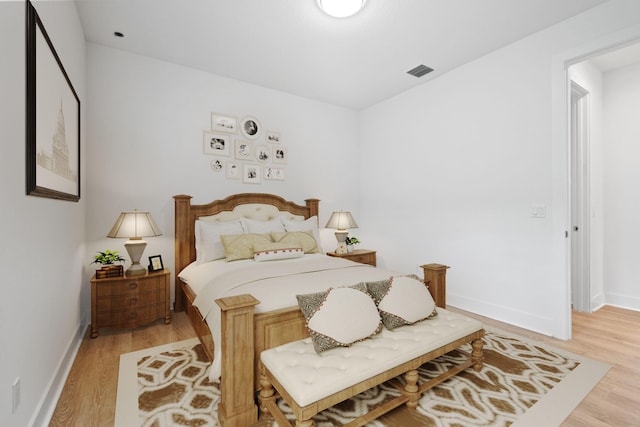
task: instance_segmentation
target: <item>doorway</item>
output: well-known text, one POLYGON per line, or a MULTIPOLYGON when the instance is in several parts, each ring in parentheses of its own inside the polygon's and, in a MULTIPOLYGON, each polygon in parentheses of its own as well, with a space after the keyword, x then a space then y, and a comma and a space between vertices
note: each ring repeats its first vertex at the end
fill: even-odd
POLYGON ((571 86, 570 108, 571 180, 571 237, 570 241, 571 249, 571 303, 574 310, 586 312, 591 312, 590 271, 590 226, 589 219, 590 205, 589 132, 590 128, 589 117, 589 91, 572 81, 571 86))

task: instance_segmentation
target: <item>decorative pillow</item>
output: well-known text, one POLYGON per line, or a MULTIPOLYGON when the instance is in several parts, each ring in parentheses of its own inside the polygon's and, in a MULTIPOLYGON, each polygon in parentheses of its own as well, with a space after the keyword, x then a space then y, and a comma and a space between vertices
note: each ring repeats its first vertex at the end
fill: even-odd
POLYGON ((264 244, 268 244, 272 243, 269 234, 263 234, 247 233, 245 234, 223 235, 220 236, 226 255, 226 261, 232 261, 244 259, 252 259, 254 256, 254 245, 264 244))
POLYGON ((225 234, 240 234, 244 232, 242 225, 240 220, 225 222, 214 222, 199 220, 195 220, 195 227, 196 263, 202 263, 220 259, 225 257, 225 250, 219 236, 225 234))
POLYGON ((363 340, 377 334, 383 328, 378 311, 374 302, 371 298, 364 283, 353 286, 337 288, 331 288, 323 292, 311 294, 297 295, 298 304, 305 318, 311 336, 315 351, 319 353, 329 349, 341 346, 349 346, 355 342, 363 340))
POLYGON ((316 239, 314 238, 311 229, 306 231, 284 232, 280 233, 276 232, 271 233, 271 237, 275 243, 276 242, 286 244, 295 247, 300 247, 304 250, 305 254, 315 253, 319 253, 318 245, 316 239))
POLYGON ((241 219, 244 228, 246 232, 251 233, 261 233, 280 232, 284 232, 286 231, 282 222, 279 217, 268 221, 264 221, 254 220, 246 218, 241 219))
POLYGON ((305 231, 311 230, 314 238, 318 244, 318 249, 321 253, 320 240, 318 226, 318 219, 317 215, 303 221, 296 221, 283 218, 281 220, 284 226, 286 232, 305 231))
POLYGON ((284 259, 297 258, 304 256, 304 252, 302 248, 298 247, 292 247, 286 244, 277 243, 263 244, 254 244, 254 260, 258 262, 284 259))
POLYGON ((386 328, 391 330, 403 325, 408 325, 436 316, 435 303, 425 284, 413 276, 396 276, 386 280, 375 282, 370 282, 366 284, 369 292, 375 301, 381 316, 383 324, 386 328))

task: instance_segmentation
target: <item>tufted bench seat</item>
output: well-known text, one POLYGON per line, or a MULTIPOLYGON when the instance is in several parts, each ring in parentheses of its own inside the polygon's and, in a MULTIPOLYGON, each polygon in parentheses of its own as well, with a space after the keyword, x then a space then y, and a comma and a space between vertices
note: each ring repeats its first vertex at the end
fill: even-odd
POLYGON ((482 324, 474 319, 439 308, 437 317, 411 325, 400 327, 391 331, 385 328, 372 338, 358 342, 349 347, 339 347, 316 354, 310 338, 292 342, 261 352, 263 371, 261 379, 260 406, 263 413, 271 413, 280 426, 290 425, 276 404, 277 395, 274 390, 290 405, 296 418, 296 427, 313 427, 312 416, 329 407, 400 375, 404 374, 404 384, 396 380, 394 385, 401 391, 401 395, 348 424, 350 426, 361 426, 406 402, 410 409, 415 409, 421 393, 471 366, 477 371, 481 370, 483 360, 482 339, 484 332, 482 324), (419 385, 417 369, 423 364, 468 343, 472 343, 473 350, 466 362, 454 367, 426 383, 419 385))

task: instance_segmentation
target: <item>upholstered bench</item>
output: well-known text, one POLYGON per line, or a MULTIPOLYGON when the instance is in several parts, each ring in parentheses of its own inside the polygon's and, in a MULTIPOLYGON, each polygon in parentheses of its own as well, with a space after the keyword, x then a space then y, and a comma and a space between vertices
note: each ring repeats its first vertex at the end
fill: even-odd
POLYGON ((404 374, 404 384, 396 379, 393 384, 402 392, 399 396, 348 424, 350 426, 360 426, 405 403, 411 409, 415 409, 423 392, 471 366, 477 371, 481 369, 483 360, 482 339, 484 332, 481 322, 438 307, 438 316, 412 325, 407 325, 391 330, 385 329, 371 338, 355 343, 349 347, 339 347, 316 354, 310 338, 292 342, 261 352, 263 368, 259 398, 262 413, 271 413, 280 426, 290 425, 276 403, 277 397, 282 397, 292 409, 298 427, 310 427, 314 425, 312 417, 321 411, 377 385, 404 374), (418 367, 467 343, 472 343, 472 351, 465 362, 422 384, 418 384, 418 367))

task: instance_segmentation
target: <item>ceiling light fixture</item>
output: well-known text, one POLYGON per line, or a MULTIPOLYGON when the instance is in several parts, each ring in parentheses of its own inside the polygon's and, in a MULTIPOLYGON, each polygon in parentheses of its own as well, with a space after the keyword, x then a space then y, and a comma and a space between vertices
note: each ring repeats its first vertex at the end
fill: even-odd
POLYGON ((343 18, 351 16, 357 13, 364 7, 366 0, 317 0, 319 6, 324 12, 333 17, 339 18, 343 18))

